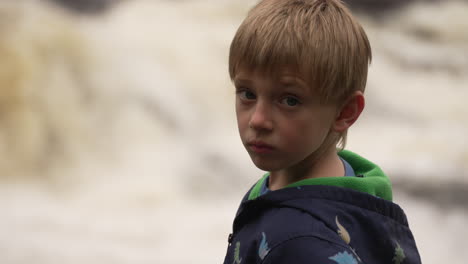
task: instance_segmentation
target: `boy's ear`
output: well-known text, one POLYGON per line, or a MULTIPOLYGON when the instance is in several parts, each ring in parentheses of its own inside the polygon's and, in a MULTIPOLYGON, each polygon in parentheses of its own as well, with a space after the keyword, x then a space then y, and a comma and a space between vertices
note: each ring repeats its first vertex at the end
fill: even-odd
POLYGON ((340 133, 346 131, 359 117, 365 106, 365 101, 363 93, 360 91, 356 91, 348 98, 339 110, 338 114, 334 123, 333 128, 334 131, 340 133))

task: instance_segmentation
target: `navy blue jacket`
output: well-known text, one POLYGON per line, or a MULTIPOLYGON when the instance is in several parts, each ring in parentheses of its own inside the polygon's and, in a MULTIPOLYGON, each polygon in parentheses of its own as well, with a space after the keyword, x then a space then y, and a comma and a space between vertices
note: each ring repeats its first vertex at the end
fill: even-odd
POLYGON ((360 263, 373 264, 414 264, 421 263, 413 236, 408 226, 407 218, 399 206, 387 200, 365 193, 342 187, 317 185, 287 188, 271 192, 252 200, 248 200, 249 192, 243 200, 234 221, 232 236, 230 234, 228 250, 224 264, 251 264, 256 263, 271 264, 315 264, 356 264, 360 263))
POLYGON ((360 263, 371 264, 417 264, 421 262, 415 242, 402 209, 391 201, 392 197, 391 183, 386 175, 377 165, 350 151, 345 150, 338 153, 340 157, 348 162, 355 172, 356 177, 329 177, 305 179, 289 185, 282 189, 261 195, 261 187, 269 175, 267 173, 244 197, 234 221, 233 232, 229 239, 228 250, 224 264, 252 264, 256 263, 271 264, 356 264, 360 263))

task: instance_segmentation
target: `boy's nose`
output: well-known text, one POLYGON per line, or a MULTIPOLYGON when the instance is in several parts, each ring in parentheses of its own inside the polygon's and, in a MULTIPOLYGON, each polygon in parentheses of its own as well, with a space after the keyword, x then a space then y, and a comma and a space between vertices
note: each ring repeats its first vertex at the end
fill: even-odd
POLYGON ((249 127, 256 130, 272 130, 273 128, 273 123, 271 117, 271 110, 266 104, 259 102, 258 102, 253 110, 249 123, 249 127))

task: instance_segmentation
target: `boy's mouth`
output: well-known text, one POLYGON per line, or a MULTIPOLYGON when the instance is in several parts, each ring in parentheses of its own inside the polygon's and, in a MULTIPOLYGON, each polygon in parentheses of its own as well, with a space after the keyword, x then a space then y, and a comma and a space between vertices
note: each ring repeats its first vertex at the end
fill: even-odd
POLYGON ((259 153, 268 153, 272 152, 274 148, 272 146, 260 141, 250 141, 252 142, 248 142, 247 146, 252 152, 259 153))

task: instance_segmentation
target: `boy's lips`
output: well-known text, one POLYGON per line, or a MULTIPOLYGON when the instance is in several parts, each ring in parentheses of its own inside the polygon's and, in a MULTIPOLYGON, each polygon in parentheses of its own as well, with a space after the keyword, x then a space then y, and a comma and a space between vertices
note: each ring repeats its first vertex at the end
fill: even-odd
POLYGON ((269 153, 273 151, 274 149, 274 147, 265 143, 261 141, 249 141, 247 145, 250 150, 256 153, 269 153))

